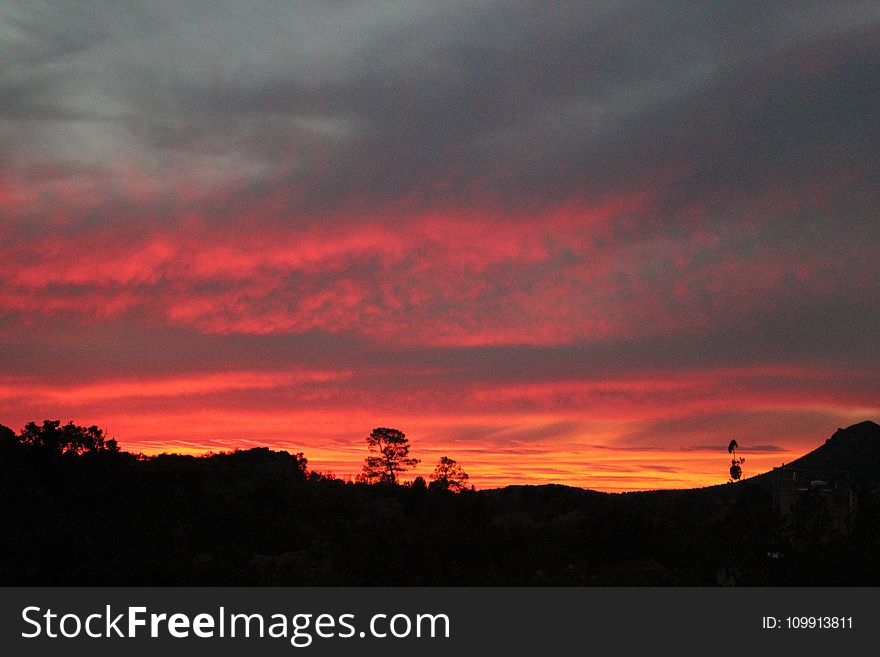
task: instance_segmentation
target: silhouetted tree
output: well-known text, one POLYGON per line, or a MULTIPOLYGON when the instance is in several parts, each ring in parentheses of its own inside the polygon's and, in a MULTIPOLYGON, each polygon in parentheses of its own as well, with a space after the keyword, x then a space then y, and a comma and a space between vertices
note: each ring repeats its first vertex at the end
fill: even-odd
POLYGON ((86 453, 103 452, 115 453, 119 451, 116 439, 107 439, 103 430, 96 426, 84 427, 76 425, 71 421, 62 426, 59 420, 44 420, 41 426, 33 422, 29 422, 20 433, 19 442, 23 445, 58 453, 70 453, 78 455, 86 453))
POLYGON ((742 478, 742 469, 741 465, 745 462, 745 458, 737 458, 736 453, 736 449, 739 447, 735 439, 732 439, 728 446, 728 453, 733 455, 729 471, 730 477, 730 481, 735 482, 742 478))
POLYGON ((444 456, 442 456, 431 477, 430 489, 450 490, 454 492, 460 492, 466 489, 469 476, 454 459, 444 456))
POLYGON ((366 457, 362 472, 358 477, 359 481, 369 483, 378 483, 397 484, 399 479, 398 475, 407 469, 413 467, 419 463, 419 459, 409 457, 409 442, 404 433, 398 430, 390 428, 375 428, 366 439, 371 452, 377 452, 378 455, 366 457))

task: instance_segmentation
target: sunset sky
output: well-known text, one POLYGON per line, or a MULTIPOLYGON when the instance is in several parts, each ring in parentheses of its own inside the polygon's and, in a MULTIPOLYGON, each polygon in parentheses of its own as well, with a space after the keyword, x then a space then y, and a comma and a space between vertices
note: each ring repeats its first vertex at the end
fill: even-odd
POLYGON ((0 1, 0 423, 18 430, 28 421, 52 418, 102 426, 129 451, 205 452, 262 445, 306 453, 312 468, 347 477, 359 472, 371 428, 389 426, 405 431, 425 476, 444 453, 460 461, 479 489, 513 483, 561 483, 612 491, 724 483, 730 438, 738 440, 749 476, 815 448, 836 429, 880 414, 880 3, 736 2, 262 2, 41 3, 0 1))

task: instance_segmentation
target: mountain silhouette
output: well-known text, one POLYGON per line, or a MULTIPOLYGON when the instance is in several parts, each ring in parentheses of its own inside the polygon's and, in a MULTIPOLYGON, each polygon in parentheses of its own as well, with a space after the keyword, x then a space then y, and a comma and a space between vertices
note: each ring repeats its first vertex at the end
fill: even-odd
POLYGON ((865 421, 843 429, 839 429, 818 448, 791 463, 792 467, 821 470, 836 471, 847 474, 850 481, 857 485, 880 483, 880 425, 871 421, 865 421))
MULTIPOLYGON (((840 428, 818 448, 785 465, 786 469, 801 471, 818 476, 831 476, 845 479, 855 486, 871 486, 880 484, 880 425, 871 421, 864 421, 845 428, 840 428)), ((755 483, 763 483, 774 477, 774 470, 754 477, 747 481, 755 483)))

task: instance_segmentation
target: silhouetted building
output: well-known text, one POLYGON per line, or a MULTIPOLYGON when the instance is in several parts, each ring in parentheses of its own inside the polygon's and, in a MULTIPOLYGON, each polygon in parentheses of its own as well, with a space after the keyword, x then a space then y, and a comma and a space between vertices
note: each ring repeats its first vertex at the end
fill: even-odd
POLYGON ((823 541, 830 539, 835 534, 848 535, 855 517, 857 497, 845 471, 825 471, 782 466, 773 470, 773 504, 778 517, 783 524, 792 529, 801 529, 808 525, 812 529, 811 536, 823 541))

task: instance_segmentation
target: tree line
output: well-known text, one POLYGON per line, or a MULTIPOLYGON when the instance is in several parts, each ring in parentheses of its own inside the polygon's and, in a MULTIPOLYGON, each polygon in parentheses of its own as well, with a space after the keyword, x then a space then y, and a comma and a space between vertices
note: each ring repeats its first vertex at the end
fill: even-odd
MULTIPOLYGON (((96 426, 82 427, 70 421, 63 425, 59 420, 44 420, 41 425, 30 421, 17 436, 12 430, 0 425, 0 443, 15 444, 49 454, 70 455, 99 454, 120 454, 117 440, 107 437, 104 431, 96 426)), ((400 485, 403 472, 416 466, 421 460, 409 456, 410 444, 404 433, 398 429, 380 427, 374 429, 366 439, 371 455, 366 457, 362 471, 355 480, 360 483, 383 485, 400 485)), ((469 489, 468 484, 469 476, 455 460, 443 455, 432 473, 428 484, 423 477, 416 477, 411 484, 414 488, 427 488, 433 490, 445 490, 458 493, 469 489)), ((307 461, 300 452, 296 456, 302 463, 304 472, 307 461)))

